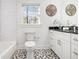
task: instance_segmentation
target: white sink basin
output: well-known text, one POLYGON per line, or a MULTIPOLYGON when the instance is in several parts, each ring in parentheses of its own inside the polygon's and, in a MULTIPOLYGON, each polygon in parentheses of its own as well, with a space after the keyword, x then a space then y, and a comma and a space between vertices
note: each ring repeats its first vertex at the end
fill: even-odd
POLYGON ((36 45, 34 41, 26 41, 25 44, 26 47, 34 47, 36 45))

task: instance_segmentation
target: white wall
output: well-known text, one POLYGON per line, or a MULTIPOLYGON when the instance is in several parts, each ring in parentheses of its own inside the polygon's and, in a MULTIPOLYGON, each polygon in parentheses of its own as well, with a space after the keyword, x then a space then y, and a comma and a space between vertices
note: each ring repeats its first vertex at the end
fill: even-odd
POLYGON ((1 0, 1 40, 16 40, 16 19, 17 21, 16 16, 16 0, 1 0))
MULTIPOLYGON (((1 0, 0 0, 0 20, 1 20, 1 0)), ((0 23, 0 28, 1 28, 1 23, 0 23)), ((0 34, 0 37, 1 37, 1 34, 0 34)), ((0 21, 1 22, 1 21, 0 21)), ((1 39, 0 39, 1 40, 1 39)))
POLYGON ((67 21, 69 21, 69 26, 75 25, 78 26, 78 10, 77 11, 75 15, 73 16, 68 16, 65 11, 65 7, 69 4, 74 4, 76 7, 78 9, 78 0, 63 0, 62 3, 63 1, 62 8, 62 19, 61 17, 62 21, 62 24, 67 26, 67 24, 68 26, 67 21))

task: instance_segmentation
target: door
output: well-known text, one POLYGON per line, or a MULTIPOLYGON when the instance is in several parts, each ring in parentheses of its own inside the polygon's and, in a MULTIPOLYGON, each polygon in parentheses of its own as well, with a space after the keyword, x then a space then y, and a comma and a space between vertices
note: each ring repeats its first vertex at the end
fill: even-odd
POLYGON ((56 39, 52 37, 50 37, 50 43, 52 47, 52 49, 55 53, 56 49, 56 39))
POLYGON ((61 58, 59 59, 63 59, 62 57, 63 53, 62 55, 63 51, 62 53, 63 49, 63 46, 64 42, 63 41, 59 39, 60 40, 56 40, 56 52, 55 50, 56 54, 61 58))
POLYGON ((70 59, 70 42, 66 41, 64 41, 63 48, 63 59, 70 59))
POLYGON ((78 59, 78 46, 73 44, 71 46, 71 59, 78 59))

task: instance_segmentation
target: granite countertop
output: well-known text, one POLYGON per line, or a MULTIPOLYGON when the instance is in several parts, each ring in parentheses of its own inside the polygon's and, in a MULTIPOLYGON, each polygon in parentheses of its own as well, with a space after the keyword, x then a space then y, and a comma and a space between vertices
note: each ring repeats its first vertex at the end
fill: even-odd
POLYGON ((77 30, 75 33, 73 30, 69 30, 63 31, 63 30, 58 28, 57 26, 57 28, 49 27, 49 30, 59 31, 60 32, 69 33, 74 34, 78 34, 77 30))

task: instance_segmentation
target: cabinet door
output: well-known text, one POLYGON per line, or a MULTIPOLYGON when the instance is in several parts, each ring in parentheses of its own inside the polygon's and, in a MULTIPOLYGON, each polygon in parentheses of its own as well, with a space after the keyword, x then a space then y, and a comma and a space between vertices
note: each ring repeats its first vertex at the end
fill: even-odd
POLYGON ((55 50, 56 54, 61 58, 59 59, 62 59, 62 55, 63 51, 62 53, 63 49, 63 41, 59 39, 60 40, 56 40, 56 52, 55 50))
POLYGON ((73 44, 71 46, 71 59, 78 59, 78 46, 77 46, 73 44))
POLYGON ((71 34, 71 43, 77 45, 78 45, 78 35, 76 34, 71 34))
POLYGON ((54 31, 53 33, 54 35, 53 36, 58 39, 61 38, 61 40, 66 41, 70 41, 70 34, 68 33, 60 32, 54 31))
POLYGON ((63 59, 70 59, 70 42, 68 42, 64 41, 63 48, 63 59))
POLYGON ((50 43, 53 51, 55 52, 56 50, 56 39, 52 37, 50 37, 50 43))

